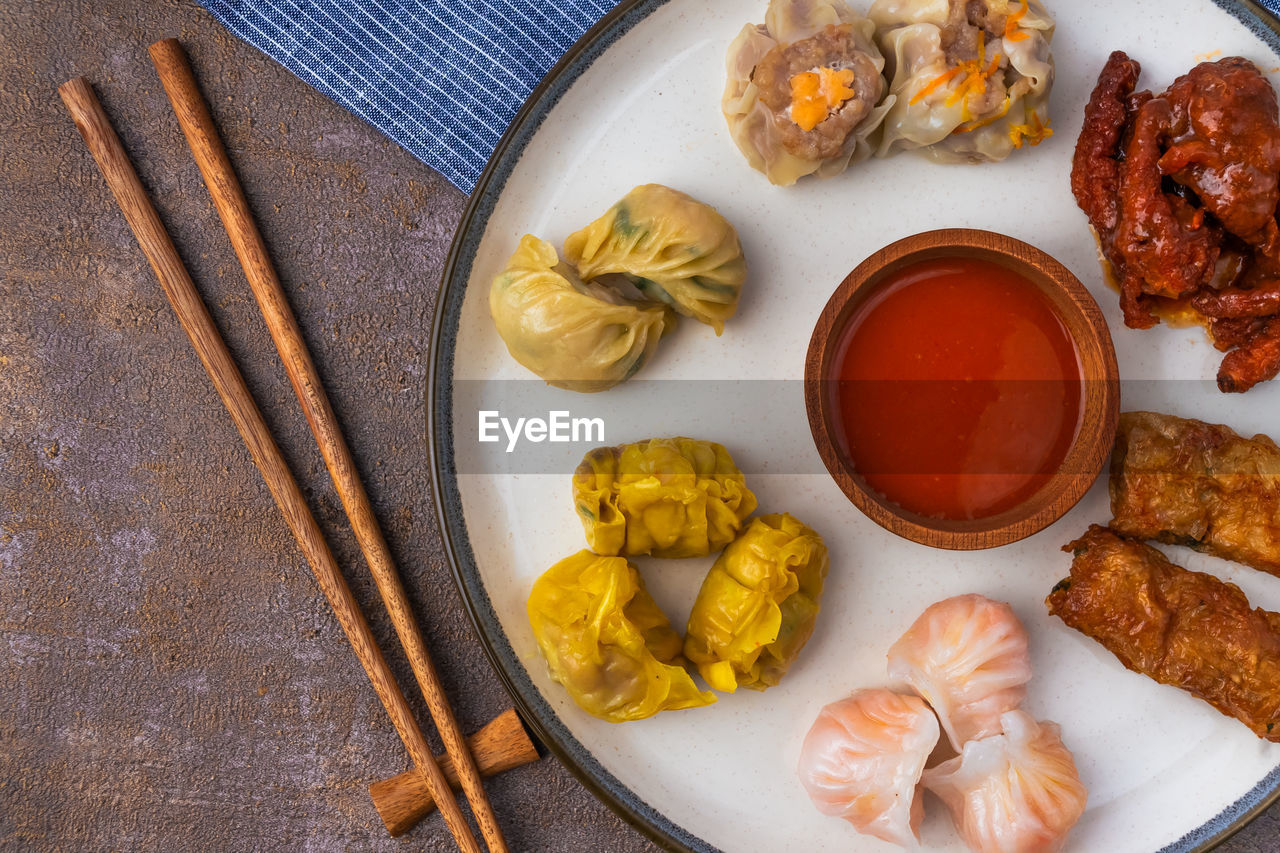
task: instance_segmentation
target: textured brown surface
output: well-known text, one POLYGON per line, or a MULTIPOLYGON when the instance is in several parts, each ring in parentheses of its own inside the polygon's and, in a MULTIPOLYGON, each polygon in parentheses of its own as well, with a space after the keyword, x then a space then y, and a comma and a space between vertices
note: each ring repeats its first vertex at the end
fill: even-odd
MULTIPOLYGON (((404 684, 411 682, 337 501, 254 303, 145 53, 151 41, 177 34, 187 45, 362 472, 465 730, 473 730, 508 705, 452 587, 429 497, 423 434, 425 362, 429 322, 444 256, 465 199, 425 166, 224 30, 190 0, 115 0, 109 3, 0 0, 0 567, 0 850, 454 850, 438 815, 398 842, 386 838, 364 787, 408 766, 402 748, 57 97, 56 85, 77 74, 89 75, 168 224, 404 684)), ((524 851, 648 851, 654 847, 591 797, 553 758, 487 783, 512 849, 524 851)), ((1224 847, 1233 853, 1277 850, 1278 808, 1224 847)))

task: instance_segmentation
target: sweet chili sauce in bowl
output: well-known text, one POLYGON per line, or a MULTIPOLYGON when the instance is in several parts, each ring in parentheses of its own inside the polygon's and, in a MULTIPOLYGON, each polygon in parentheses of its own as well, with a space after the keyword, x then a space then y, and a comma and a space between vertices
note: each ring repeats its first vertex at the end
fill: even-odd
POLYGON ((1078 501, 1096 479, 1110 451, 1118 415, 1117 369, 1110 335, 1095 302, 1067 269, 1030 245, 991 232, 951 229, 920 234, 890 245, 861 263, 836 290, 816 325, 806 361, 806 405, 815 442, 829 471, 854 504, 879 524, 910 539, 939 547, 970 550, 1018 540, 1052 523, 1078 501))

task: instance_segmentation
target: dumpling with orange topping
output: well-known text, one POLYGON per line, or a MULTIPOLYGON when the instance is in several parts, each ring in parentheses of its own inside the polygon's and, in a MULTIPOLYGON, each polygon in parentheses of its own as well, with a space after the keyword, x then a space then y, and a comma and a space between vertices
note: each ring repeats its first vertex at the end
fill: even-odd
POLYGON ((886 116, 877 155, 886 156, 900 150, 918 150, 942 162, 986 162, 1003 160, 1017 148, 1037 145, 1052 134, 1047 105, 1055 73, 1050 47, 1055 24, 1039 0, 875 0, 868 13, 875 26, 875 40, 885 56, 890 91, 897 99, 886 116))
POLYGON ((776 185, 790 185, 810 173, 824 178, 843 172, 849 165, 870 155, 874 148, 874 136, 894 99, 885 99, 884 58, 873 41, 874 24, 851 10, 844 0, 770 0, 763 25, 748 24, 732 42, 727 53, 728 80, 721 105, 733 139, 750 164, 776 185))

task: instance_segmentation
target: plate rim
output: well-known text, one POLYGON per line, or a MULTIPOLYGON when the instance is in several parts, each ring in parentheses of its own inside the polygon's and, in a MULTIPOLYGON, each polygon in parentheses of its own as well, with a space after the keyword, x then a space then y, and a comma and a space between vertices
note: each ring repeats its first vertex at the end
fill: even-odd
MULTIPOLYGON (((434 512, 453 580, 486 655, 525 724, 585 788, 631 826, 663 848, 676 853, 722 853, 718 849, 659 812, 607 770, 567 728, 533 684, 510 643, 481 580, 467 530, 454 461, 453 422, 453 368, 460 313, 475 254, 495 205, 523 150, 565 92, 618 40, 669 0, 622 0, 579 38, 536 85, 500 139, 466 203, 443 267, 430 328, 426 385, 426 437, 434 512)), ((1224 842, 1280 799, 1280 769, 1279 765, 1239 799, 1200 826, 1155 853, 1206 853, 1224 842)), ((1280 20, 1256 0, 1211 0, 1265 42, 1280 57, 1280 20)))

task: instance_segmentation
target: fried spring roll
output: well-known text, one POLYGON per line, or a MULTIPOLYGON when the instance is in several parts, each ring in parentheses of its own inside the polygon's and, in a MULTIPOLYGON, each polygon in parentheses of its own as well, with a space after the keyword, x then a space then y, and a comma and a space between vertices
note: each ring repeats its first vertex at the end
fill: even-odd
POLYGON ((1280 576, 1280 448, 1263 434, 1248 440, 1224 426, 1148 412, 1122 413, 1110 473, 1111 528, 1122 535, 1186 546, 1280 576))
POLYGON ((1151 546, 1121 538, 1108 529, 1094 524, 1081 538, 1063 548, 1074 553, 1070 576, 1057 584, 1046 600, 1050 613, 1109 649, 1126 667, 1163 683, 1181 688, 1249 726, 1259 737, 1280 743, 1280 614, 1252 608, 1240 589, 1213 576, 1180 568, 1151 546))

